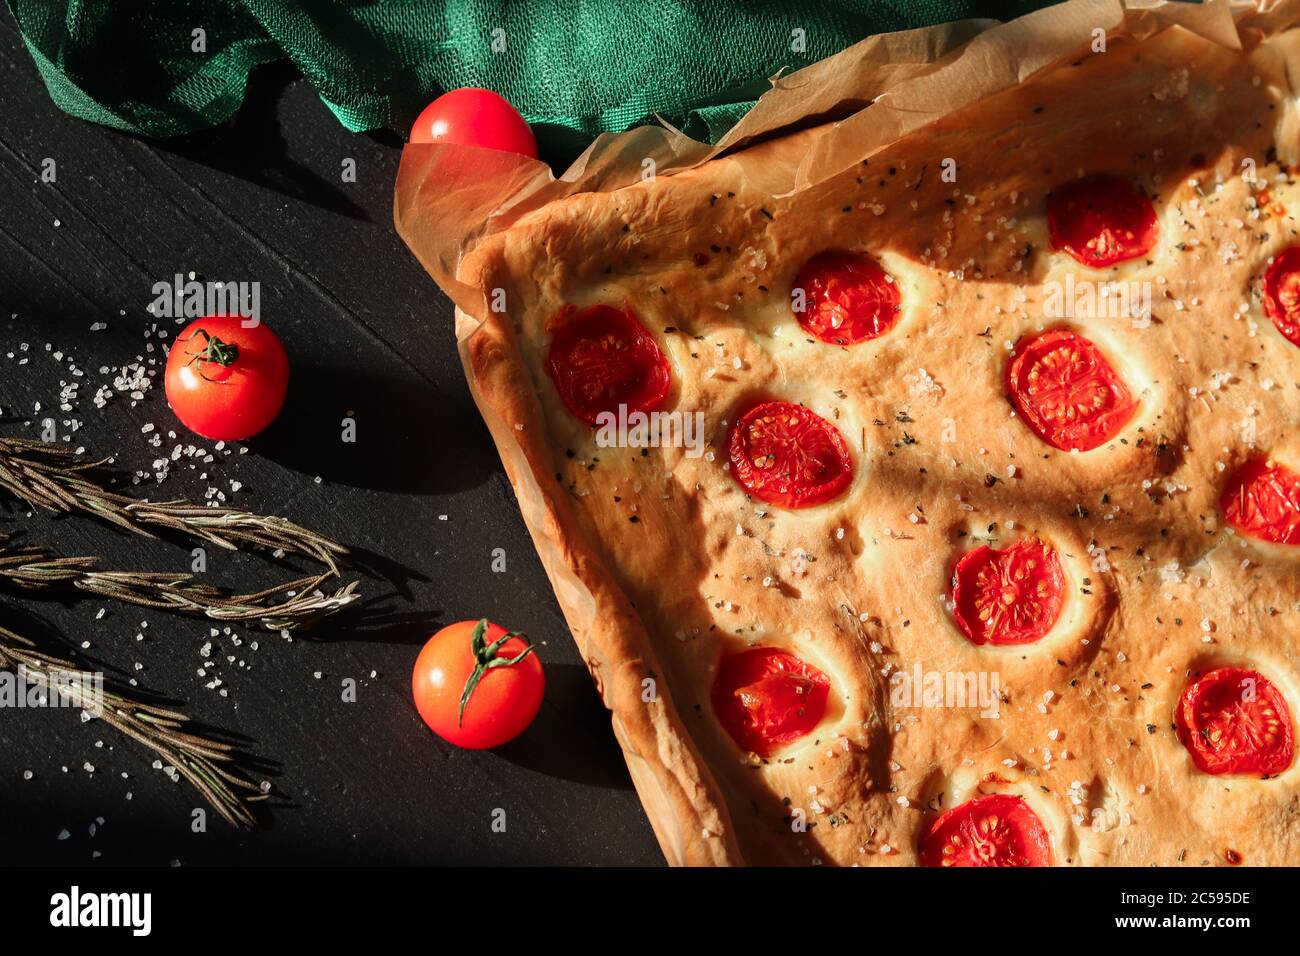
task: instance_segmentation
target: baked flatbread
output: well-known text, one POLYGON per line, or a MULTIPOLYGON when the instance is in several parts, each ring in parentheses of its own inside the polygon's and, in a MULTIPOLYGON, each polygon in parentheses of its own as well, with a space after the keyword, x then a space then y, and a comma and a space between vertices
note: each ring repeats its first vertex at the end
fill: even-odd
POLYGON ((808 153, 831 126, 793 133, 681 173, 553 202, 478 244, 459 266, 459 279, 490 294, 481 319, 460 315, 468 371, 576 640, 609 707, 636 784, 669 861, 688 864, 1199 865, 1300 864, 1300 804, 1294 746, 1300 647, 1300 272, 1296 212, 1297 111, 1287 72, 1300 65, 1293 31, 1241 53, 1176 28, 1054 69, 907 136, 836 177, 779 199, 763 191, 746 171, 808 153), (661 412, 659 448, 630 419, 602 430, 597 417, 661 412))

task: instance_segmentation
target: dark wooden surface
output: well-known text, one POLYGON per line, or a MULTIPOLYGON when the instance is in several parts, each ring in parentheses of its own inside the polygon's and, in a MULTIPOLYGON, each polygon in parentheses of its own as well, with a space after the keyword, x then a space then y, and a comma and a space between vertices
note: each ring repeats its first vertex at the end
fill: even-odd
MULTIPOLYGON (((207 280, 260 282, 262 317, 284 340, 294 369, 286 409, 270 431, 209 464, 180 461, 161 485, 143 480, 141 495, 198 498, 217 485, 241 508, 285 516, 361 549, 362 610, 294 642, 245 626, 212 639, 226 698, 197 675, 210 624, 63 593, 45 601, 0 591, 4 622, 180 703, 198 720, 242 736, 246 750, 265 761, 277 795, 255 832, 237 832, 211 814, 205 832, 192 832, 196 792, 151 767, 153 756, 110 729, 55 710, 0 710, 0 864, 496 864, 646 864, 663 862, 623 765, 605 713, 580 662, 454 355, 450 305, 411 257, 391 225, 391 190, 400 152, 396 139, 347 133, 303 81, 276 67, 255 74, 247 105, 230 125, 180 141, 153 144, 69 118, 52 105, 10 19, 0 16, 0 401, 4 434, 38 437, 41 419, 55 417, 61 438, 95 456, 114 455, 125 482, 178 443, 213 446, 184 432, 167 407, 162 388, 163 351, 153 325, 173 336, 180 326, 147 313, 154 283, 192 272, 207 280), (541 641, 548 682, 542 714, 526 735, 495 753, 460 752, 427 733, 410 703, 410 667, 423 640, 442 623, 486 614, 541 641), (94 392, 130 362, 143 362, 158 383, 136 404, 122 392, 97 409, 94 392), (80 383, 72 412, 58 410, 62 381, 80 383), (357 443, 341 442, 341 419, 351 412, 357 423, 357 443), (505 549, 507 571, 491 573, 492 549, 505 549), (55 160, 56 183, 38 181, 44 159, 55 160), (359 682, 357 702, 342 701, 344 678, 359 682), (342 182, 343 159, 356 159, 357 182, 342 182), (506 832, 491 831, 495 808, 506 810, 506 832)), ((102 553, 118 568, 186 569, 188 549, 138 540, 82 519, 48 519, 6 500, 0 508, 0 530, 64 554, 102 553)), ((249 590, 292 571, 273 560, 210 552, 207 573, 218 583, 249 590)))

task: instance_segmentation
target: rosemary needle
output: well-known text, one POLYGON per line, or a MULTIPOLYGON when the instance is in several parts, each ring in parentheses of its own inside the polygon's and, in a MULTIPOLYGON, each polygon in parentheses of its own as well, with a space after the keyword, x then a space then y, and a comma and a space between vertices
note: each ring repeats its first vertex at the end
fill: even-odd
POLYGON ((356 581, 327 592, 321 587, 334 576, 329 572, 299 578, 252 593, 231 593, 196 580, 187 572, 108 571, 98 568, 99 558, 87 556, 56 557, 33 545, 6 545, 7 536, 0 534, 0 579, 30 590, 68 585, 99 596, 141 606, 172 610, 222 621, 254 621, 274 631, 310 626, 357 600, 356 581))
MULTIPOLYGON (((255 621, 277 631, 309 625, 357 600, 355 580, 326 591, 327 583, 341 576, 341 564, 350 554, 343 545, 284 519, 180 501, 151 502, 107 489, 102 472, 108 460, 88 461, 62 444, 0 436, 0 489, 37 510, 93 516, 150 539, 161 529, 232 550, 251 546, 308 558, 323 566, 322 572, 249 593, 232 593, 199 581, 186 572, 104 571, 95 556, 56 556, 37 546, 11 544, 7 535, 0 534, 0 579, 26 590, 67 586, 123 602, 226 621, 255 621)), ((191 732, 185 715, 143 702, 117 690, 104 689, 97 717, 153 751, 200 792, 222 817, 235 826, 252 827, 256 821, 249 805, 266 795, 237 771, 232 746, 191 732)), ((71 662, 40 652, 29 639, 0 626, 0 670, 22 670, 51 695, 64 692, 55 677, 81 674, 71 662)))
POLYGON ((24 438, 0 437, 0 488, 39 510, 92 515, 149 538, 155 536, 152 529, 166 529, 232 550, 249 545, 307 557, 325 566, 335 577, 341 573, 340 562, 348 556, 347 547, 280 517, 257 515, 229 508, 198 505, 183 501, 150 502, 107 489, 96 477, 109 460, 87 461, 63 445, 24 438))
POLYGON ((0 488, 38 510, 92 515, 152 539, 154 529, 164 529, 232 550, 250 546, 307 557, 323 565, 325 571, 248 594, 232 594, 196 581, 187 573, 100 570, 96 557, 57 557, 38 548, 7 546, 7 536, 0 536, 0 577, 28 589, 65 585, 116 600, 227 621, 256 621, 275 631, 310 625, 357 600, 355 581, 326 592, 325 583, 341 575, 340 562, 350 553, 342 544, 281 518, 179 501, 151 502, 112 491, 94 479, 108 461, 87 461, 63 445, 24 438, 0 437, 0 488))
MULTIPOLYGON (((169 766, 191 783, 221 816, 234 826, 252 828, 256 822, 250 804, 267 798, 268 794, 241 774, 235 766, 237 753, 229 743, 210 739, 188 731, 189 722, 186 715, 137 700, 120 691, 104 688, 94 716, 156 753, 169 766)), ((51 695, 61 693, 70 678, 98 676, 78 669, 72 662, 37 650, 32 641, 0 625, 0 669, 14 670, 23 669, 28 679, 51 695)))

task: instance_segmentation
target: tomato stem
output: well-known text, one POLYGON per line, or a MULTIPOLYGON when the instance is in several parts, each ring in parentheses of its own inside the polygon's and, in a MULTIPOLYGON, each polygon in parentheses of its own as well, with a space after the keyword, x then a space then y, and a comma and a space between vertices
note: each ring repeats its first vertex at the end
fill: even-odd
POLYGON ((204 337, 206 345, 203 351, 191 353, 192 357, 188 364, 211 362, 223 367, 228 367, 234 364, 239 358, 239 346, 235 343, 228 343, 200 328, 196 330, 190 338, 200 335, 204 337))
POLYGON ((536 647, 520 632, 508 632, 491 644, 487 644, 485 636, 489 623, 487 618, 478 620, 471 637, 471 648, 476 663, 473 671, 467 680, 460 701, 457 726, 463 726, 463 718, 466 707, 473 692, 486 672, 492 668, 513 666, 523 661, 536 647), (499 657, 500 648, 512 638, 518 638, 527 643, 526 649, 511 658, 499 657))

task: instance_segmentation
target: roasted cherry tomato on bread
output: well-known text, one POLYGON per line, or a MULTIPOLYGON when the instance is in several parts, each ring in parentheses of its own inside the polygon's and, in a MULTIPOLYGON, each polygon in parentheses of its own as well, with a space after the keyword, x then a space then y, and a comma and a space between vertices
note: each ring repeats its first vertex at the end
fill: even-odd
POLYGON ((1155 210, 1150 200, 1140 192, 1130 179, 1112 176, 1097 176, 1078 180, 1056 190, 1048 201, 1048 224, 1053 247, 1063 251, 1087 267, 1102 268, 1145 255, 1154 247, 1158 232, 1155 210))
POLYGON ((166 362, 165 393, 169 404, 184 426, 207 439, 231 441, 246 439, 265 429, 281 411, 287 390, 290 365, 280 340, 265 324, 247 317, 220 315, 199 319, 187 326, 173 342, 166 362))
POLYGON ((1221 506, 1226 522, 1241 534, 1275 544, 1300 545, 1300 474, 1282 465, 1258 457, 1248 462, 1233 473, 1222 495, 1221 506))
POLYGON ((1257 672, 1237 667, 1221 667, 1197 677, 1188 684, 1180 698, 1175 721, 1179 736, 1197 768, 1206 774, 1266 776, 1280 773, 1289 768, 1295 759, 1292 720, 1285 698, 1274 684, 1257 672))
POLYGON ((773 647, 758 647, 726 655, 721 660, 711 693, 713 708, 721 724, 743 750, 765 757, 786 745, 811 733, 821 721, 826 711, 830 682, 826 674, 789 652, 773 647))
POLYGON ((1065 451, 1088 451, 1108 442, 1129 422, 1138 407, 1128 387, 1095 343, 1068 329, 1057 328, 1020 340, 1006 369, 1007 392, 1019 415, 1036 435, 1049 445, 1065 451))
POLYGON ((531 128, 515 108, 501 95, 490 90, 475 88, 461 88, 441 95, 426 107, 414 123, 410 136, 410 143, 446 143, 475 146, 537 157, 537 145, 531 128))
POLYGON ((1022 798, 1004 794, 977 797, 943 813, 932 821, 923 834, 920 847, 920 862, 924 867, 1035 867, 1052 865, 1051 841, 1040 819, 1022 798))
POLYGON ((1291 246, 1276 255, 1264 274, 1262 286, 1265 310, 1279 332, 1294 345, 1300 346, 1300 246, 1291 246))
POLYGON ((802 328, 822 341, 840 345, 850 345, 875 338, 887 332, 896 323, 900 309, 900 293, 896 282, 873 260, 857 253, 833 250, 814 255, 799 271, 792 294, 792 308, 802 328))
POLYGON ((545 687, 544 671, 533 646, 524 636, 484 620, 453 623, 436 633, 418 654, 413 673, 413 697, 418 711, 428 727, 448 742, 467 749, 487 749, 501 746, 521 734, 532 722, 540 709, 545 687))
POLYGON ((954 613, 961 629, 973 643, 1001 645, 1032 643, 1046 636, 1059 617, 1064 603, 1065 579, 1056 549, 1038 539, 1022 539, 1001 550, 981 546, 964 554, 955 567, 953 593, 954 613))
POLYGON ((765 401, 752 406, 742 413, 733 424, 728 441, 728 453, 733 477, 746 492, 763 501, 786 508, 796 509, 824 503, 841 495, 853 481, 853 464, 845 441, 834 425, 804 406, 784 401, 765 401))
POLYGON ((654 411, 664 404, 671 386, 671 375, 667 359, 654 338, 629 308, 618 309, 607 305, 597 305, 581 311, 572 306, 565 306, 550 324, 551 340, 547 361, 547 370, 564 404, 572 414, 591 425, 596 425, 602 413, 618 414, 620 404, 628 413, 654 411))

